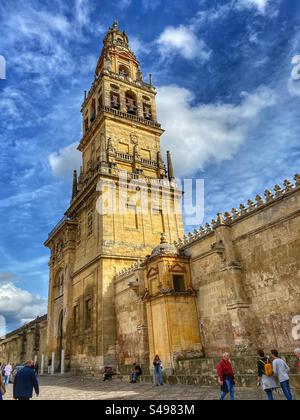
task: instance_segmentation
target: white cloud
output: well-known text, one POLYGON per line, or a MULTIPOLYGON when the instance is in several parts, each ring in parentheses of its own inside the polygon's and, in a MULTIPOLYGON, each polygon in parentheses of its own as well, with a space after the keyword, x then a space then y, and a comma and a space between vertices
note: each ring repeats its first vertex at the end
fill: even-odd
POLYGON ((121 9, 125 9, 130 7, 132 3, 132 0, 119 0, 118 5, 119 8, 121 9))
POLYGON ((173 152, 175 165, 178 176, 191 176, 211 161, 220 162, 224 160, 231 159, 245 140, 250 128, 255 124, 259 117, 260 112, 266 108, 275 104, 276 100, 275 94, 270 89, 262 87, 252 94, 242 93, 240 103, 236 104, 203 104, 196 106, 191 104, 194 98, 193 92, 177 86, 165 86, 158 89, 158 107, 159 117, 166 131, 162 143, 164 149, 171 148, 173 152))
POLYGON ((30 103, 29 99, 24 92, 18 89, 9 86, 3 89, 1 93, 0 100, 0 114, 3 118, 5 116, 14 118, 14 123, 17 119, 19 121, 23 116, 22 110, 26 109, 28 113, 30 107, 30 103))
POLYGON ((78 62, 77 67, 71 52, 70 43, 77 39, 80 44, 86 42, 85 32, 97 32, 101 28, 95 28, 91 21, 92 9, 93 4, 88 0, 74 0, 73 14, 70 16, 70 10, 63 10, 63 6, 55 8, 55 12, 48 11, 42 8, 38 9, 34 7, 31 3, 25 5, 18 9, 17 8, 5 10, 5 14, 6 18, 3 22, 3 33, 7 34, 3 38, 2 47, 6 50, 12 50, 16 52, 9 59, 9 64, 24 77, 24 73, 31 73, 35 75, 33 82, 40 85, 48 90, 50 86, 55 82, 57 76, 69 76, 77 72, 81 68, 78 62))
POLYGON ((290 78, 288 82, 288 91, 291 96, 295 97, 299 97, 300 95, 300 81, 296 81, 291 78, 290 78))
POLYGON ((34 295, 27 291, 16 287, 11 281, 10 281, 0 283, 0 315, 2 320, 1 331, 3 334, 4 325, 4 320, 9 329, 14 328, 23 323, 24 323, 24 320, 29 321, 34 319, 38 316, 41 316, 45 314, 47 310, 47 299, 34 295))
POLYGON ((75 3, 76 17, 77 22, 81 25, 86 25, 89 23, 90 19, 89 0, 76 0, 75 3))
POLYGON ((268 5, 269 1, 270 0, 238 0, 237 2, 237 6, 239 7, 243 7, 251 9, 251 8, 255 8, 257 9, 259 13, 264 14, 268 5))
POLYGON ((142 0, 142 3, 143 7, 146 11, 150 10, 154 10, 161 4, 161 0, 142 0))
POLYGON ((187 59, 192 59, 199 58, 203 60, 208 60, 210 56, 210 52, 207 47, 204 41, 198 38, 194 31, 192 27, 181 25, 177 27, 171 26, 167 27, 159 37, 157 41, 160 53, 163 58, 168 58, 171 54, 178 53, 183 57, 187 59))
POLYGON ((49 162, 52 172, 55 177, 68 179, 72 176, 72 172, 80 167, 82 159, 81 154, 77 149, 78 143, 74 143, 61 150, 57 153, 54 153, 49 156, 49 162))
POLYGON ((145 54, 149 54, 151 52, 151 48, 149 44, 144 43, 139 37, 133 36, 131 36, 129 37, 130 41, 130 47, 134 54, 139 55, 145 54))

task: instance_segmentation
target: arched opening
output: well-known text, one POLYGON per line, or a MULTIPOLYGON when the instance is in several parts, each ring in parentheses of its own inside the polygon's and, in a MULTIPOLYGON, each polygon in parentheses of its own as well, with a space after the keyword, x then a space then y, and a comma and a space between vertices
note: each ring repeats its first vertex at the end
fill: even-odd
POLYGON ((152 111, 151 104, 149 103, 145 103, 144 101, 143 106, 143 111, 144 119, 148 120, 152 120, 152 111))
POLYGON ((119 73, 121 76, 128 77, 130 76, 130 69, 128 67, 124 65, 120 65, 119 68, 119 73))
POLYGON ((118 110, 120 110, 120 96, 119 94, 115 92, 111 92, 111 108, 118 110))
POLYGON ((126 92, 126 103, 127 113, 133 115, 137 115, 137 100, 136 95, 132 92, 126 92))

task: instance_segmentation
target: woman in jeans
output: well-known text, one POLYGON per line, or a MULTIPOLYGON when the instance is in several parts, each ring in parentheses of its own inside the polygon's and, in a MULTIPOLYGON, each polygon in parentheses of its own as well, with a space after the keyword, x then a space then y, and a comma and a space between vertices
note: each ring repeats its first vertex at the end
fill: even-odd
POLYGON ((258 350, 258 354, 259 358, 258 363, 258 378, 259 384, 266 393, 269 401, 273 401, 274 399, 273 395, 273 391, 279 387, 278 383, 273 375, 271 376, 267 376, 266 373, 266 365, 271 364, 272 367, 272 362, 265 355, 264 351, 262 350, 258 350))
POLYGON ((235 400, 235 380, 234 373, 229 353, 224 353, 221 362, 219 363, 217 367, 217 371, 219 379, 219 383, 221 387, 221 393, 220 400, 225 400, 227 394, 230 394, 230 398, 231 400, 235 400))
POLYGON ((273 371, 275 376, 277 377, 283 392, 287 400, 293 400, 293 396, 291 391, 289 377, 290 369, 289 367, 284 360, 279 357, 279 352, 275 349, 270 352, 272 353, 271 354, 273 359, 273 371))
POLYGON ((153 362, 155 379, 155 385, 157 386, 161 386, 163 385, 162 368, 162 363, 158 355, 156 355, 153 362))

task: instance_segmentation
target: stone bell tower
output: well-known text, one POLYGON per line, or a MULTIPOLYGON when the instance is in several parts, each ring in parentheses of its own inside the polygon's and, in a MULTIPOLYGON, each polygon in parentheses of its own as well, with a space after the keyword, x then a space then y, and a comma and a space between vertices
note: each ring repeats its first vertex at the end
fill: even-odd
POLYGON ((65 354, 66 366, 75 369, 89 365, 93 369, 115 364, 116 334, 116 321, 114 303, 114 280, 116 273, 149 254, 159 241, 161 233, 165 234, 169 242, 173 242, 183 235, 182 216, 178 205, 180 194, 175 183, 171 156, 168 152, 168 168, 164 165, 159 141, 164 132, 157 120, 156 101, 156 91, 150 75, 149 83, 145 83, 138 60, 130 48, 128 37, 115 22, 106 34, 91 89, 85 93, 82 108, 83 134, 78 149, 82 154, 82 165, 79 176, 74 172, 71 204, 64 218, 50 234, 45 246, 51 248, 48 323, 48 352, 56 354, 56 368, 60 365, 61 353, 65 354), (111 199, 112 206, 104 207, 104 196, 111 199))

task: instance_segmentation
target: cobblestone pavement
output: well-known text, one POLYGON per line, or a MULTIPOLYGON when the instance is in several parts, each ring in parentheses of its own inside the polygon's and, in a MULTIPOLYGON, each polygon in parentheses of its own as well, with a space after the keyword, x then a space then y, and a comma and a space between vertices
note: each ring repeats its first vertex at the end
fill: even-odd
MULTIPOLYGON (((218 400, 220 391, 216 388, 209 388, 193 386, 171 385, 165 385, 162 387, 155 387, 150 384, 130 384, 117 378, 104 384, 100 379, 75 377, 47 376, 40 379, 41 390, 39 399, 42 400, 137 400, 168 400, 172 401, 179 400, 218 400)), ((237 389, 236 392, 237 399, 242 400, 264 400, 266 397, 263 391, 255 389, 237 389)), ((12 385, 10 385, 8 393, 5 397, 6 401, 12 399, 12 385)), ((281 394, 276 394, 276 399, 284 399, 281 394)))

